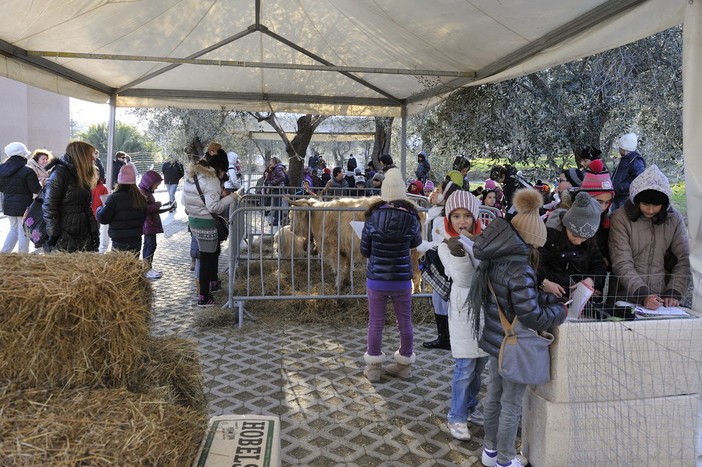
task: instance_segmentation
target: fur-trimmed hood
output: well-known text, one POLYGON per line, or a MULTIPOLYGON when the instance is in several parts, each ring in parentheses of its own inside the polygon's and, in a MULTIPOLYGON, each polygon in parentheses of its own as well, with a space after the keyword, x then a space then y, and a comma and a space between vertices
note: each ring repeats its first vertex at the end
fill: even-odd
POLYGON ((192 181, 195 174, 196 174, 208 177, 216 177, 216 171, 214 168, 198 163, 191 163, 186 166, 185 174, 188 179, 192 181))

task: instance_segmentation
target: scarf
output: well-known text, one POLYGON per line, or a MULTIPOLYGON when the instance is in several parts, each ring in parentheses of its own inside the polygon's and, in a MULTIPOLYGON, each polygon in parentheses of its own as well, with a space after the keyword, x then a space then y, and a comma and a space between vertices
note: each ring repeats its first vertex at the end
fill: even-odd
MULTIPOLYGON (((449 217, 445 215, 444 222, 445 232, 452 237, 460 234, 454 230, 451 224, 449 217)), ((482 225, 479 221, 474 219, 473 226, 471 234, 476 236, 482 232, 482 225)))
POLYGON ((488 284, 489 276, 489 269, 492 264, 496 265, 513 262, 524 262, 528 261, 528 256, 524 255, 507 255, 494 259, 482 260, 475 271, 472 280, 470 293, 469 314, 468 318, 473 330, 473 335, 476 339, 480 339, 480 315, 489 290, 488 284))

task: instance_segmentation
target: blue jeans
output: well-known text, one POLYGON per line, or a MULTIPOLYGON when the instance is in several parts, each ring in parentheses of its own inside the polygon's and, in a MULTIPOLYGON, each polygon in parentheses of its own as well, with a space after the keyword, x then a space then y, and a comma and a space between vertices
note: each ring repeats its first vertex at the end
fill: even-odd
POLYGON ((478 404, 477 396, 480 390, 481 380, 481 374, 487 361, 487 357, 479 358, 456 358, 451 389, 451 404, 448 416, 448 423, 466 423, 469 416, 478 404))
POLYGON ((168 194, 169 194, 169 202, 171 202, 175 200, 175 195, 177 190, 178 184, 167 184, 166 186, 168 194))
POLYGON ((144 234, 143 243, 143 250, 142 255, 143 259, 151 263, 157 246, 156 234, 144 234))
POLYGON ((483 400, 485 447, 498 452, 497 463, 509 463, 516 455, 515 443, 522 410, 522 401, 526 388, 525 384, 516 383, 503 379, 498 371, 498 357, 489 356, 490 367, 489 371, 490 377, 486 394, 483 400))
POLYGON ((405 357, 411 357, 413 353, 413 330, 411 318, 411 303, 412 299, 411 288, 407 289, 385 291, 368 288, 367 292, 368 296, 369 316, 367 339, 368 343, 367 351, 370 356, 380 356, 382 351, 382 335, 385 323, 388 299, 392 299, 394 309, 397 319, 397 323, 400 336, 400 345, 399 354, 405 357))

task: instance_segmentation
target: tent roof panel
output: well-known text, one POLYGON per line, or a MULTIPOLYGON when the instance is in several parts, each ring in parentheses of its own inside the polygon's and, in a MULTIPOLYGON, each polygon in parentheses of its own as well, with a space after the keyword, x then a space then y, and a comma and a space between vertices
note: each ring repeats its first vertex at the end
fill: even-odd
MULTIPOLYGON (((211 96, 220 93, 222 103, 233 106, 253 105, 267 108, 274 95, 281 99, 279 107, 298 112, 321 108, 366 113, 369 106, 410 104, 410 111, 420 111, 456 87, 518 76, 629 42, 682 22, 686 0, 500 0, 437 0, 430 2, 419 0, 214 0, 136 0, 125 2, 98 0, 33 1, 9 0, 0 4, 0 13, 5 20, 0 26, 0 50, 6 57, 0 71, 4 76, 83 99, 104 102, 115 91, 117 105, 163 105, 212 106, 211 96), (177 59, 245 60, 247 67, 202 65, 115 59, 106 54, 177 59), (252 66, 252 62, 378 68, 385 68, 384 73, 363 71, 285 70, 252 66), (434 75, 444 72, 477 72, 479 77, 433 76, 422 77, 390 73, 386 70, 430 70, 434 75), (43 51, 73 54, 70 58, 44 57, 37 54, 43 51), (316 106, 310 101, 317 96, 324 97, 316 106), (32 66, 41 68, 35 73, 27 72, 32 66), (337 108, 328 98, 339 98, 337 108)), ((382 113, 398 114, 397 108, 382 113)))

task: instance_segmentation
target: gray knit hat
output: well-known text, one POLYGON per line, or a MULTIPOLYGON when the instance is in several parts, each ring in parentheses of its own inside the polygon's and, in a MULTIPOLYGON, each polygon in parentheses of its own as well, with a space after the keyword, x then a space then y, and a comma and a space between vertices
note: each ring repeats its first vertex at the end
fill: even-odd
POLYGON ((599 227, 601 214, 601 210, 599 204, 595 198, 590 196, 584 192, 578 193, 570 209, 563 215, 563 226, 576 237, 588 239, 595 235, 599 227))

